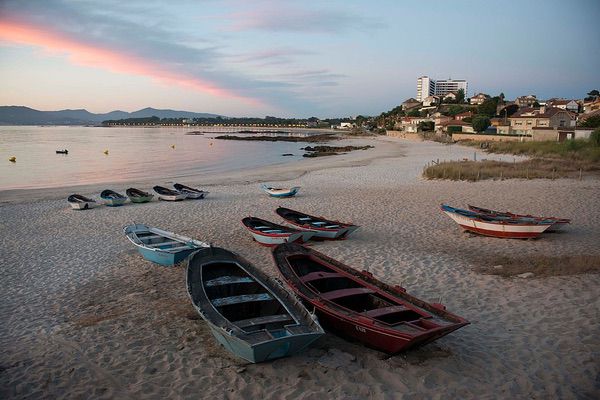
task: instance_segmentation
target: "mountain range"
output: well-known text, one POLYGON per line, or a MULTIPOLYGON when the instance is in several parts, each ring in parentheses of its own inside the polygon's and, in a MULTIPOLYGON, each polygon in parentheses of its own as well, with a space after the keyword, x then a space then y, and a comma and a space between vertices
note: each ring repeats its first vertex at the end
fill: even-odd
POLYGON ((91 113, 84 109, 51 111, 42 111, 23 106, 0 106, 0 125, 90 125, 98 124, 106 120, 111 120, 131 118, 142 118, 155 116, 161 118, 216 118, 220 115, 205 113, 199 113, 166 109, 145 108, 134 112, 127 112, 118 110, 99 114, 91 113))

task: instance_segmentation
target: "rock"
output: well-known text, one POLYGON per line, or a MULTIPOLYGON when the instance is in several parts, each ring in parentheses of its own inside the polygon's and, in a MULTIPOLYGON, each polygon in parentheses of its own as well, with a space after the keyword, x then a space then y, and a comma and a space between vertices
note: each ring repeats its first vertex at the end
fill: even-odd
POLYGON ((517 277, 522 278, 529 278, 534 276, 534 273, 530 272, 525 272, 527 273, 524 273, 517 275, 517 277))
POLYGON ((282 156, 292 156, 295 154, 289 153, 286 153, 282 154, 282 156))
POLYGON ((492 266, 492 268, 496 270, 503 269, 503 265, 496 265, 492 266))
POLYGON ((236 373, 242 373, 246 371, 246 368, 245 367, 241 367, 237 369, 236 368, 236 373))

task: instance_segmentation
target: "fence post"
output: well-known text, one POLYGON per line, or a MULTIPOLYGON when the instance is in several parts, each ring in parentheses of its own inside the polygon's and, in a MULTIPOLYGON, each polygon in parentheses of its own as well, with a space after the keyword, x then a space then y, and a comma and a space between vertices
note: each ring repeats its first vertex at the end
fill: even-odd
POLYGON ((476 181, 478 181, 480 178, 480 170, 478 170, 477 175, 476 181))
POLYGON ((503 172, 501 169, 500 174, 500 179, 503 180, 503 172))
POLYGON ((529 179, 528 168, 526 168, 526 179, 529 179))
POLYGON ((579 173, 579 179, 581 182, 582 178, 582 168, 580 168, 579 173))
POLYGON ((458 174, 458 179, 460 182, 461 178, 461 170, 459 167, 458 174))

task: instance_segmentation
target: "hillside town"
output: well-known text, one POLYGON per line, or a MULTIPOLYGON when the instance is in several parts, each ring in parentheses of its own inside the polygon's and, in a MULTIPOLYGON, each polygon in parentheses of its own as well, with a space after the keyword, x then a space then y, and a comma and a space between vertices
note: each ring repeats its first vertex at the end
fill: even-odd
POLYGON ((596 90, 591 90, 586 96, 579 99, 566 99, 560 98, 540 99, 534 94, 523 95, 511 100, 507 99, 503 93, 495 96, 485 93, 477 93, 467 98, 467 80, 451 80, 435 81, 426 76, 417 79, 417 97, 407 99, 397 107, 374 118, 370 121, 380 132, 397 137, 426 136, 440 139, 487 141, 559 141, 588 138, 592 131, 600 125, 600 93, 596 90))

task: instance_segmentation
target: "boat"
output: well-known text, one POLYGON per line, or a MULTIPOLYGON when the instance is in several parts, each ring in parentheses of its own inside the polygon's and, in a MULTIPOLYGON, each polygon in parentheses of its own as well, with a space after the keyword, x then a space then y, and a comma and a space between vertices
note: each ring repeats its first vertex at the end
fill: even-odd
POLYGON ((189 259, 187 265, 187 289, 192 303, 200 315, 205 320, 216 340, 230 352, 250 362, 255 363, 271 360, 295 354, 301 351, 324 334, 315 315, 309 313, 297 298, 285 289, 282 283, 272 280, 243 258, 225 249, 213 247, 196 251, 189 259))
POLYGON ((467 320, 447 311, 442 304, 426 302, 406 293, 405 289, 399 286, 392 286, 382 282, 366 271, 359 271, 316 251, 294 243, 286 243, 273 248, 273 259, 283 279, 302 300, 309 309, 314 309, 323 327, 344 337, 357 340, 367 346, 389 354, 393 354, 431 342, 468 324, 467 320))
POLYGON ((112 207, 121 206, 126 202, 127 198, 121 194, 116 192, 112 190, 103 190, 100 195, 100 197, 104 200, 106 205, 112 207))
POLYGON ((66 149, 62 150, 56 150, 56 154, 68 154, 68 150, 66 149))
POLYGON ((552 221, 522 221, 511 219, 498 219, 494 217, 467 210, 455 208, 442 203, 441 210, 458 224, 465 230, 476 233, 488 236, 502 238, 517 238, 521 239, 536 238, 553 225, 552 221))
POLYGON ((187 186, 182 184, 176 183, 175 182, 174 187, 177 191, 178 191, 185 194, 187 199, 202 199, 206 197, 209 193, 209 192, 187 186))
POLYGON ((273 187, 263 184, 262 184, 260 188, 272 197, 277 197, 281 198, 284 197, 291 197, 295 195, 296 195, 300 188, 301 187, 283 188, 279 188, 273 187))
POLYGON ((134 188, 129 188, 126 190, 126 194, 129 198, 131 202, 136 203, 144 203, 149 202, 153 199, 154 195, 150 193, 134 188))
POLYGON ((260 218, 250 216, 242 219, 242 224, 246 227, 253 237, 256 242, 262 245, 268 246, 272 246, 283 243, 300 241, 305 242, 309 240, 314 234, 314 232, 308 231, 303 231, 274 223, 260 218))
POLYGON ((287 222, 300 228, 301 229, 315 232, 315 238, 330 239, 345 239, 353 232, 360 227, 359 226, 347 223, 343 223, 338 221, 329 220, 321 217, 317 217, 297 211, 282 207, 276 208, 276 213, 280 216, 287 222))
POLYGON ((88 209, 96 207, 99 204, 95 200, 84 196, 79 194, 73 194, 69 196, 67 200, 73 209, 81 210, 84 209, 88 209))
POLYGON ((154 186, 153 189, 155 193, 157 193, 159 199, 167 201, 177 201, 184 200, 187 196, 186 194, 174 189, 169 189, 165 187, 159 186, 154 186))
POLYGON ((563 229, 566 225, 571 223, 571 219, 554 217, 545 217, 521 214, 517 214, 507 211, 503 212, 484 208, 471 205, 468 205, 469 210, 482 214, 493 216, 498 218, 502 218, 517 219, 523 221, 553 221, 552 226, 545 232, 556 231, 563 229))
POLYGON ((165 266, 172 266, 182 261, 192 253, 204 247, 208 247, 208 244, 191 238, 157 228, 148 226, 143 224, 133 224, 124 227, 123 230, 128 239, 136 246, 140 254, 147 260, 165 266))

